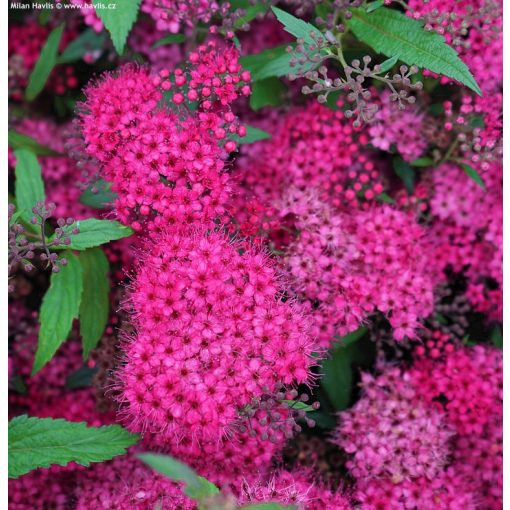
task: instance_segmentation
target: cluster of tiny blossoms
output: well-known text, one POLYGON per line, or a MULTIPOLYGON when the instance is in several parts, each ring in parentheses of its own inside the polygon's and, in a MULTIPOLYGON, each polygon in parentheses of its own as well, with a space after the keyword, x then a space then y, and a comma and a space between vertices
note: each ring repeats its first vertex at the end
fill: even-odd
POLYGON ((433 303, 432 282, 426 272, 426 260, 423 255, 422 246, 423 231, 410 215, 385 206, 377 207, 351 214, 336 213, 312 193, 290 192, 281 210, 282 215, 291 213, 296 215, 297 238, 287 249, 286 264, 294 282, 293 288, 316 307, 313 313, 319 332, 320 343, 327 346, 335 334, 342 336, 356 329, 369 313, 377 309, 385 314, 394 329, 394 336, 398 341, 406 337, 414 337, 419 326, 418 319, 430 315, 433 303))
MULTIPOLYGON (((243 79, 249 79, 249 74, 241 74, 235 51, 229 48, 221 50, 213 42, 191 55, 190 81, 182 70, 176 70, 173 85, 168 71, 160 71, 159 75, 151 77, 147 69, 127 66, 114 75, 107 75, 86 90, 87 99, 83 105, 81 121, 86 153, 101 163, 100 175, 113 184, 111 189, 119 195, 115 203, 115 211, 120 220, 137 231, 144 229, 156 231, 169 224, 188 224, 210 222, 225 215, 225 207, 230 191, 229 177, 225 170, 225 159, 236 147, 236 143, 226 138, 227 133, 245 135, 245 129, 234 124, 235 118, 228 105, 241 94, 249 94, 249 87, 237 89, 243 79), (183 107, 175 111, 161 105, 163 91, 168 91, 173 87, 182 87, 185 83, 189 84, 188 100, 199 102, 193 114, 183 107), (227 73, 223 80, 216 76, 227 73), (211 64, 204 67, 203 60, 211 64)), ((171 98, 176 105, 181 105, 185 99, 182 93, 177 91, 171 98)))
POLYGON ((310 376, 311 355, 314 345, 308 335, 307 322, 296 306, 282 299, 282 292, 277 273, 265 254, 254 249, 239 254, 238 245, 220 232, 209 232, 200 229, 193 231, 172 231, 161 236, 146 255, 134 281, 131 302, 137 334, 133 341, 126 344, 125 351, 126 364, 121 370, 123 412, 132 430, 154 432, 171 444, 175 438, 187 437, 199 442, 217 442, 232 429, 239 417, 239 411, 255 396, 274 391, 279 384, 306 383, 310 376))
POLYGON ((395 484, 414 478, 434 479, 446 464, 449 451, 448 443, 453 433, 446 425, 443 414, 436 410, 430 411, 427 406, 419 402, 416 391, 407 383, 399 367, 388 367, 378 378, 366 373, 362 374, 362 397, 352 408, 340 413, 340 424, 336 431, 334 442, 353 457, 345 464, 356 479, 377 478, 388 478, 395 484))

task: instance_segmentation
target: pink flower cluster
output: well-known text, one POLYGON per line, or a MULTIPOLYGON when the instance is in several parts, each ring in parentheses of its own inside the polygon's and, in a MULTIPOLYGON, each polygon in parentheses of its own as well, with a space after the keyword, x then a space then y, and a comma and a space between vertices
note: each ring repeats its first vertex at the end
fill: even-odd
POLYGON ((430 411, 425 404, 419 402, 416 391, 411 387, 399 368, 390 366, 377 378, 365 372, 362 376, 362 396, 354 406, 340 414, 340 424, 336 431, 334 442, 352 456, 345 465, 356 479, 388 478, 395 484, 415 478, 434 479, 443 469, 447 462, 449 451, 449 441, 453 433, 446 425, 443 414, 436 410, 430 411))
POLYGON ((171 231, 163 235, 148 249, 134 282, 131 297, 136 337, 125 346, 126 364, 121 370, 123 412, 132 430, 156 433, 159 441, 168 445, 187 437, 190 446, 210 443, 216 447, 225 435, 234 431, 239 420, 239 412, 255 396, 275 391, 277 384, 306 383, 310 378, 311 355, 314 345, 308 334, 308 324, 296 305, 282 300, 283 291, 276 271, 265 254, 255 249, 239 253, 237 244, 221 233, 198 229, 191 231, 171 231))
POLYGON ((349 497, 339 490, 335 491, 314 481, 314 472, 303 470, 289 471, 281 469, 272 474, 267 480, 262 479, 252 483, 245 484, 242 489, 239 503, 251 504, 267 502, 277 502, 282 505, 294 505, 297 510, 347 510, 351 508, 349 497))
MULTIPOLYGON (((181 68, 175 71, 174 86, 181 87, 188 82, 191 88, 187 95, 199 100, 198 110, 194 113, 172 111, 160 105, 163 93, 172 87, 169 71, 161 71, 158 76, 151 77, 146 69, 127 66, 115 75, 106 75, 97 84, 88 87, 81 120, 86 153, 98 160, 101 165, 100 175, 113 184, 111 189, 119 195, 115 203, 116 213, 120 220, 138 232, 146 227, 150 231, 157 231, 170 224, 206 223, 223 217, 231 186, 225 168, 225 158, 237 145, 231 140, 225 141, 227 133, 244 134, 243 128, 234 125, 235 117, 228 105, 239 95, 235 87, 250 76, 241 73, 235 52, 228 48, 220 50, 213 42, 190 56, 192 64, 189 83, 181 68), (213 61, 217 67, 208 66, 205 73, 203 61, 213 61), (223 79, 213 77, 227 72, 223 79)), ((173 102, 180 105, 184 100, 183 95, 179 92, 173 95, 173 102)), ((240 93, 250 93, 244 85, 240 93)))
POLYGON ((387 206, 382 206, 350 214, 336 213, 312 193, 290 192, 281 210, 282 216, 291 213, 296 215, 296 226, 299 232, 297 240, 289 246, 285 262, 294 281, 293 289, 313 303, 317 301, 319 305, 312 315, 316 320, 321 344, 327 346, 335 334, 342 336, 356 329, 369 313, 377 309, 387 316, 394 330, 394 336, 398 341, 406 337, 414 337, 419 326, 418 319, 429 315, 432 310, 432 282, 427 274, 426 267, 427 262, 423 254, 422 240, 424 233, 411 216, 387 206))

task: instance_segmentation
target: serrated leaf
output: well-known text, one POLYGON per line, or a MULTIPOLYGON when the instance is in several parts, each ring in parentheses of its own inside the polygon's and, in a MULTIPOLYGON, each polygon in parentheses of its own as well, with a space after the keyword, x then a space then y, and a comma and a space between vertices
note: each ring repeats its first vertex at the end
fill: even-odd
POLYGON ((36 354, 32 371, 32 375, 39 371, 54 355, 60 346, 67 338, 71 330, 73 320, 78 318, 83 285, 82 268, 78 259, 72 252, 64 252, 63 256, 68 260, 67 265, 61 267, 59 273, 51 273, 50 286, 43 298, 39 316, 40 327, 36 354))
POLYGON ((87 188, 80 196, 80 202, 91 207, 98 209, 103 209, 108 208, 117 197, 116 193, 110 191, 111 184, 101 179, 99 179, 93 186, 98 189, 96 193, 92 193, 91 187, 87 188))
POLYGON ((183 482, 186 486, 184 491, 186 495, 196 500, 200 500, 213 495, 219 493, 219 489, 213 484, 204 478, 198 475, 189 467, 185 464, 176 460, 172 457, 167 455, 147 453, 142 453, 137 455, 137 457, 156 471, 161 474, 174 481, 183 482))
POLYGON ((236 141, 236 143, 240 145, 253 143, 271 138, 271 135, 265 131, 251 126, 246 126, 246 134, 244 137, 240 137, 237 135, 235 135, 231 138, 236 141))
POLYGON ((82 33, 68 44, 62 53, 57 59, 57 64, 70 63, 78 61, 84 57, 87 53, 102 50, 106 41, 106 36, 105 32, 97 33, 91 27, 82 33))
POLYGON ((96 247, 84 251, 80 253, 79 258, 83 272, 83 289, 79 313, 80 325, 80 334, 82 338, 83 356, 86 361, 92 349, 95 348, 102 336, 108 320, 109 312, 109 282, 108 278, 109 264, 107 259, 102 249, 96 247))
MULTIPOLYGON (((96 9, 96 14, 102 21, 105 27, 109 32, 113 43, 116 50, 119 55, 123 53, 127 38, 138 16, 141 0, 116 0, 116 9, 96 9)), ((100 2, 94 0, 94 5, 100 2)))
MULTIPOLYGON (((95 219, 96 218, 91 218, 84 220, 79 220, 66 228, 66 231, 71 232, 73 228, 77 227, 80 233, 71 235, 71 243, 67 245, 55 246, 51 248, 57 250, 61 249, 72 250, 77 250, 81 251, 107 243, 111 241, 131 236, 133 232, 132 228, 127 227, 116 221, 95 219)), ((50 241, 53 241, 55 236, 51 236, 50 241)))
POLYGON ((86 423, 74 423, 63 419, 39 418, 23 415, 10 420, 8 430, 8 478, 17 478, 37 468, 50 466, 55 464, 64 466, 73 461, 84 466, 88 466, 93 462, 101 462, 125 453, 126 449, 137 442, 138 436, 130 433, 119 425, 112 425, 100 427, 88 427, 86 423))
POLYGON ((17 132, 11 128, 8 132, 8 145, 14 150, 25 149, 31 152, 36 155, 45 156, 62 156, 62 154, 40 144, 37 141, 30 137, 17 132))
POLYGON ((473 167, 468 164, 463 163, 461 166, 465 173, 474 181, 485 191, 486 191, 486 187, 484 182, 482 178, 479 174, 473 167))
POLYGON ((366 5, 366 11, 369 13, 374 11, 378 9, 384 5, 384 0, 376 0, 372 2, 371 2, 366 5))
POLYGON ((317 27, 282 10, 273 6, 271 8, 278 20, 284 27, 285 31, 286 31, 298 39, 303 39, 306 45, 316 44, 311 35, 312 32, 316 36, 316 40, 325 40, 324 36, 317 27))
POLYGON ((454 49, 447 45, 443 36, 433 32, 425 31, 420 21, 411 18, 395 10, 384 7, 381 7, 369 14, 363 8, 351 9, 352 17, 347 23, 350 28, 358 39, 372 47, 376 52, 383 53, 389 57, 399 54, 399 59, 409 65, 414 65, 451 78, 465 85, 481 96, 481 91, 472 74, 454 49))
POLYGON ((33 216, 32 208, 36 206, 36 202, 45 202, 45 194, 44 185, 41 173, 41 168, 37 159, 34 153, 26 149, 19 149, 14 151, 16 159, 15 176, 15 190, 17 209, 21 214, 21 218, 30 225, 30 221, 33 216))
POLYGON ((45 84, 57 62, 58 49, 65 25, 64 22, 49 34, 48 38, 34 67, 29 78, 28 84, 26 89, 25 96, 28 101, 34 100, 44 88, 45 84))
POLYGON ((408 193, 412 194, 414 191, 414 182, 415 178, 414 169, 405 161, 400 156, 396 156, 393 160, 393 168, 395 172, 399 177, 402 181, 408 193))
POLYGON ((183 34, 171 34, 167 36, 162 38, 152 45, 152 49, 155 49, 162 46, 166 45, 182 43, 186 41, 186 36, 183 34))
POLYGON ((271 77, 266 79, 254 82, 252 86, 252 91, 250 97, 250 107, 255 111, 256 111, 266 106, 279 106, 283 104, 283 98, 287 90, 287 88, 280 80, 275 77, 271 77))

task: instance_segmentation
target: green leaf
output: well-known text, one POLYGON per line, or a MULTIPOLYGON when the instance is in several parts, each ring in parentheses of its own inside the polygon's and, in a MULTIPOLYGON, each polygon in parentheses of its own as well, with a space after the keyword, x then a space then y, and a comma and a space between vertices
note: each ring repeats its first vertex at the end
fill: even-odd
POLYGON ((414 167, 426 167, 433 166, 434 164, 434 160, 430 158, 426 157, 425 157, 414 160, 410 163, 409 164, 414 167))
POLYGON ((379 202, 394 204, 395 202, 396 201, 387 194, 388 193, 383 192, 376 196, 376 200, 381 201, 379 202))
POLYGON ((41 173, 41 168, 36 156, 30 151, 26 149, 20 149, 13 151, 17 160, 15 170, 15 191, 17 207, 21 214, 22 219, 29 224, 32 217, 33 217, 32 208, 35 207, 37 202, 45 202, 45 196, 44 185, 41 173))
POLYGON ((91 27, 83 32, 76 38, 67 45, 62 54, 58 57, 57 62, 59 64, 76 62, 83 58, 85 54, 103 49, 106 40, 106 36, 105 32, 97 33, 91 27))
POLYGON ((79 258, 83 272, 83 289, 79 313, 80 325, 80 334, 82 338, 83 356, 85 360, 89 357, 90 351, 95 348, 102 336, 108 320, 109 312, 109 282, 108 278, 109 264, 107 259, 102 249, 96 247, 81 252, 79 258))
POLYGON ((254 19, 260 14, 266 12, 267 6, 260 4, 252 5, 244 8, 245 14, 237 19, 234 23, 234 28, 237 29, 241 28, 245 25, 249 23, 254 19))
MULTIPOLYGON (((272 62, 282 57, 287 56, 287 51, 288 43, 283 45, 265 50, 257 54, 247 55, 240 58, 239 61, 244 70, 248 70, 251 74, 252 80, 255 80, 254 76, 263 68, 272 62)), ((277 75, 268 75, 272 77, 277 75)), ((269 77, 267 75, 263 78, 269 77)))
POLYGON ((381 7, 370 14, 360 8, 351 10, 353 17, 346 23, 358 39, 372 47, 376 52, 383 53, 389 57, 399 55, 399 59, 409 65, 414 65, 451 78, 465 85, 481 96, 481 91, 472 74, 454 49, 447 45, 443 36, 433 32, 425 31, 420 21, 411 18, 395 10, 381 7))
POLYGON ((263 140, 270 139, 271 135, 263 130, 249 126, 246 126, 246 134, 244 137, 240 137, 237 135, 235 135, 231 138, 234 140, 240 145, 245 144, 249 144, 257 142, 263 140))
POLYGON ((331 353, 331 357, 324 360, 322 367, 323 375, 321 379, 321 387, 326 394, 335 411, 339 411, 348 407, 350 403, 352 391, 353 379, 354 374, 351 366, 352 362, 356 360, 357 353, 356 351, 357 343, 366 332, 366 328, 361 328, 340 339, 334 346, 331 353))
POLYGON ((101 179, 99 179, 94 185, 93 187, 97 188, 97 192, 93 194, 91 187, 87 188, 80 196, 80 202, 91 207, 98 209, 104 209, 110 207, 112 202, 117 198, 117 194, 110 191, 111 184, 101 179))
POLYGON ((43 298, 39 318, 40 326, 37 350, 32 371, 32 375, 39 371, 54 355, 60 346, 67 338, 71 330, 73 320, 78 318, 83 285, 82 268, 78 259, 72 252, 65 252, 64 255, 68 262, 66 266, 61 267, 59 273, 51 273, 50 286, 43 298))
POLYGON ((74 389, 90 387, 94 376, 97 372, 97 368, 91 368, 84 365, 74 372, 67 377, 65 387, 68 389, 74 389))
POLYGON ((30 137, 19 133, 14 130, 10 129, 8 132, 8 145, 14 150, 25 149, 31 152, 36 155, 45 156, 62 156, 62 154, 55 151, 38 143, 37 141, 30 137))
POLYGON ((376 1, 369 3, 366 6, 366 12, 370 13, 378 9, 384 5, 384 0, 376 0, 376 1))
POLYGON ((415 178, 414 169, 406 162, 400 156, 396 156, 393 160, 393 168, 396 174, 399 176, 408 192, 408 193, 412 194, 414 191, 414 182, 415 178))
MULTIPOLYGON (((56 250, 60 249, 75 250, 81 251, 107 243, 111 241, 131 236, 133 232, 131 228, 127 227, 116 221, 95 219, 96 218, 90 218, 85 220, 79 220, 70 226, 66 227, 66 231, 71 232, 73 228, 78 227, 80 232, 71 236, 71 243, 68 245, 63 245, 52 247, 56 250)), ((53 241, 55 236, 51 236, 50 241, 53 241)))
POLYGON ((472 179, 485 191, 486 191, 486 187, 484 182, 482 178, 476 170, 471 166, 467 164, 463 163, 461 166, 465 173, 472 179))
POLYGON ((386 60, 380 64, 380 73, 384 73, 388 71, 395 65, 399 58, 399 54, 394 56, 386 60))
POLYGON ((30 75, 25 95, 27 100, 30 101, 34 100, 39 94, 43 90, 49 76, 57 63, 57 57, 58 49, 65 25, 65 23, 62 23, 50 33, 38 59, 30 75))
POLYGON ((491 333, 490 338, 491 343, 497 348, 502 349, 503 347, 503 338, 502 331, 500 327, 501 326, 495 326, 491 333))
POLYGON ((166 45, 182 43, 186 41, 186 36, 183 34, 171 34, 167 36, 162 38, 152 45, 152 49, 155 49, 162 46, 166 45))
POLYGON ((89 427, 83 422, 79 423, 71 422, 63 419, 39 418, 23 415, 10 420, 8 428, 8 478, 17 478, 37 468, 50 466, 55 464, 64 466, 73 461, 84 466, 89 466, 91 462, 101 462, 125 453, 126 449, 137 442, 138 436, 130 433, 119 425, 112 425, 100 427, 89 427))
POLYGON ((318 28, 313 25, 286 12, 274 6, 271 8, 279 21, 284 27, 285 31, 296 37, 298 39, 303 39, 306 45, 316 44, 314 40, 311 36, 311 32, 315 34, 317 40, 321 39, 325 41, 325 38, 318 28))
POLYGON ((185 494, 196 500, 201 500, 207 497, 219 493, 219 489, 213 484, 204 478, 198 475, 188 466, 167 455, 147 453, 142 453, 137 455, 138 458, 158 472, 170 479, 179 482, 184 482, 185 486, 185 494))
MULTIPOLYGON (((109 32, 115 48, 118 54, 122 56, 128 35, 138 16, 141 0, 116 0, 116 9, 102 9, 96 8, 96 15, 103 21, 104 25, 109 32)), ((94 5, 100 3, 94 0, 94 5)))
POLYGON ((266 79, 254 82, 252 86, 252 92, 250 96, 250 107, 255 111, 256 111, 265 106, 279 106, 283 104, 284 100, 284 96, 288 88, 276 77, 272 77, 266 79))
POLYGON ((306 412, 312 412, 316 410, 311 406, 305 403, 300 401, 288 400, 283 400, 282 403, 284 403, 296 410, 302 410, 306 412))

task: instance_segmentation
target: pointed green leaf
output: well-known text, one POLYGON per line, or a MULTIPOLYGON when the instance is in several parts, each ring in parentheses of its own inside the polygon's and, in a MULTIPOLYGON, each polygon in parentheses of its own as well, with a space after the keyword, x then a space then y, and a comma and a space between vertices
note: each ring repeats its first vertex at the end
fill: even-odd
POLYGON ((482 178, 476 170, 471 166, 467 164, 461 164, 461 166, 465 173, 474 181, 485 191, 486 187, 484 182, 482 178))
POLYGON ((451 78, 465 85, 481 96, 481 91, 472 74, 454 49, 446 44, 444 37, 436 33, 425 31, 420 21, 411 18, 395 10, 384 7, 381 7, 369 14, 363 8, 352 9, 352 18, 348 21, 348 25, 358 39, 372 47, 376 52, 383 53, 389 57, 399 55, 399 59, 409 65, 414 65, 451 78))
POLYGON ((89 466, 91 462, 101 462, 125 453, 126 449, 137 442, 138 436, 130 433, 118 425, 114 425, 99 427, 89 427, 83 422, 79 423, 71 422, 63 419, 39 418, 23 415, 10 420, 8 428, 8 478, 17 478, 37 468, 50 466, 55 464, 64 466, 73 461, 84 466, 89 466))
POLYGON ((32 374, 38 372, 54 355, 60 346, 67 338, 71 330, 73 320, 78 318, 83 285, 82 268, 78 259, 72 252, 64 252, 63 256, 67 259, 68 264, 60 268, 59 273, 52 273, 49 288, 43 298, 39 318, 40 326, 37 349, 33 366, 32 374))
MULTIPOLYGON (((73 228, 78 227, 80 233, 71 235, 71 243, 68 245, 63 245, 52 247, 56 250, 62 249, 71 250, 77 250, 81 251, 132 235, 133 231, 131 228, 127 227, 116 221, 106 220, 101 220, 93 218, 83 220, 79 220, 70 226, 66 227, 66 231, 71 232, 73 228)), ((53 242, 54 235, 49 239, 53 242)))
POLYGON ((254 143, 258 141, 269 139, 271 138, 271 135, 265 131, 251 126, 246 126, 246 134, 243 138, 236 135, 231 138, 236 141, 240 145, 245 144, 249 144, 254 143))
POLYGON ((35 207, 37 202, 45 202, 45 196, 44 185, 41 173, 41 168, 37 159, 34 153, 26 149, 19 149, 14 151, 16 159, 15 176, 15 191, 17 207, 21 214, 22 219, 29 224, 32 217, 33 217, 32 208, 35 207))
POLYGON ((426 157, 425 157, 414 160, 410 164, 411 166, 416 167, 428 167, 434 165, 434 160, 430 158, 426 157))
POLYGON ((400 156, 396 156, 393 160, 393 166, 395 173, 399 176, 408 192, 411 194, 414 192, 414 182, 415 178, 414 169, 405 161, 400 156))
POLYGON ((107 37, 105 32, 97 33, 94 29, 90 28, 83 32, 76 38, 69 43, 57 60, 57 64, 76 62, 83 58, 85 54, 103 49, 107 37))
POLYGON ((311 32, 315 35, 317 40, 321 39, 325 41, 325 38, 318 28, 313 25, 286 12, 274 6, 271 8, 279 21, 284 27, 285 31, 296 37, 298 39, 303 39, 306 45, 316 44, 314 40, 311 36, 311 32))
POLYGON ((369 13, 374 11, 378 9, 384 5, 384 0, 376 0, 372 2, 371 2, 366 5, 366 11, 369 13))
POLYGON ((213 495, 219 493, 219 489, 213 484, 204 478, 198 475, 188 466, 167 455, 147 453, 142 453, 137 455, 137 457, 156 471, 174 481, 183 482, 186 486, 184 493, 195 500, 200 500, 213 495))
POLYGON ((265 106, 279 106, 283 104, 283 98, 288 88, 278 79, 276 77, 272 77, 266 79, 254 82, 252 86, 252 92, 250 96, 250 107, 255 111, 256 111, 265 106))
POLYGON ((254 19, 260 14, 267 12, 267 6, 262 4, 257 4, 255 5, 251 5, 245 8, 244 7, 245 14, 237 19, 234 23, 234 28, 237 29, 241 28, 245 25, 249 23, 254 19))
POLYGON ((30 101, 34 100, 44 88, 45 84, 57 62, 58 49, 65 25, 64 22, 50 33, 38 59, 30 75, 25 95, 27 100, 30 101))
POLYGON ((79 258, 83 272, 83 289, 79 313, 80 325, 80 334, 82 338, 83 354, 84 359, 87 359, 91 350, 96 347, 103 334, 108 320, 109 310, 109 282, 108 278, 109 264, 107 259, 102 249, 96 247, 84 251, 80 253, 79 258))
POLYGON ((113 201, 117 199, 117 194, 111 191, 110 192, 111 184, 101 179, 99 179, 94 185, 93 187, 97 188, 97 192, 93 194, 91 187, 87 188, 80 196, 80 202, 91 207, 98 209, 104 209, 110 207, 113 201))
POLYGON ((162 46, 166 45, 182 43, 186 41, 186 36, 183 34, 171 34, 159 40, 155 43, 153 44, 152 49, 155 49, 162 46))
POLYGON ((38 143, 37 141, 30 137, 17 132, 11 128, 8 132, 8 145, 14 150, 25 149, 31 152, 36 155, 45 156, 61 156, 63 155, 53 150, 38 143))
MULTIPOLYGON (((113 43, 116 50, 119 55, 123 53, 127 38, 138 16, 141 0, 116 0, 115 9, 103 8, 96 8, 96 15, 103 21, 104 25, 109 32, 113 43)), ((101 3, 94 0, 94 5, 101 3)))
POLYGON ((380 64, 380 73, 384 73, 388 71, 395 65, 399 58, 399 57, 400 56, 396 55, 386 60, 380 64))

